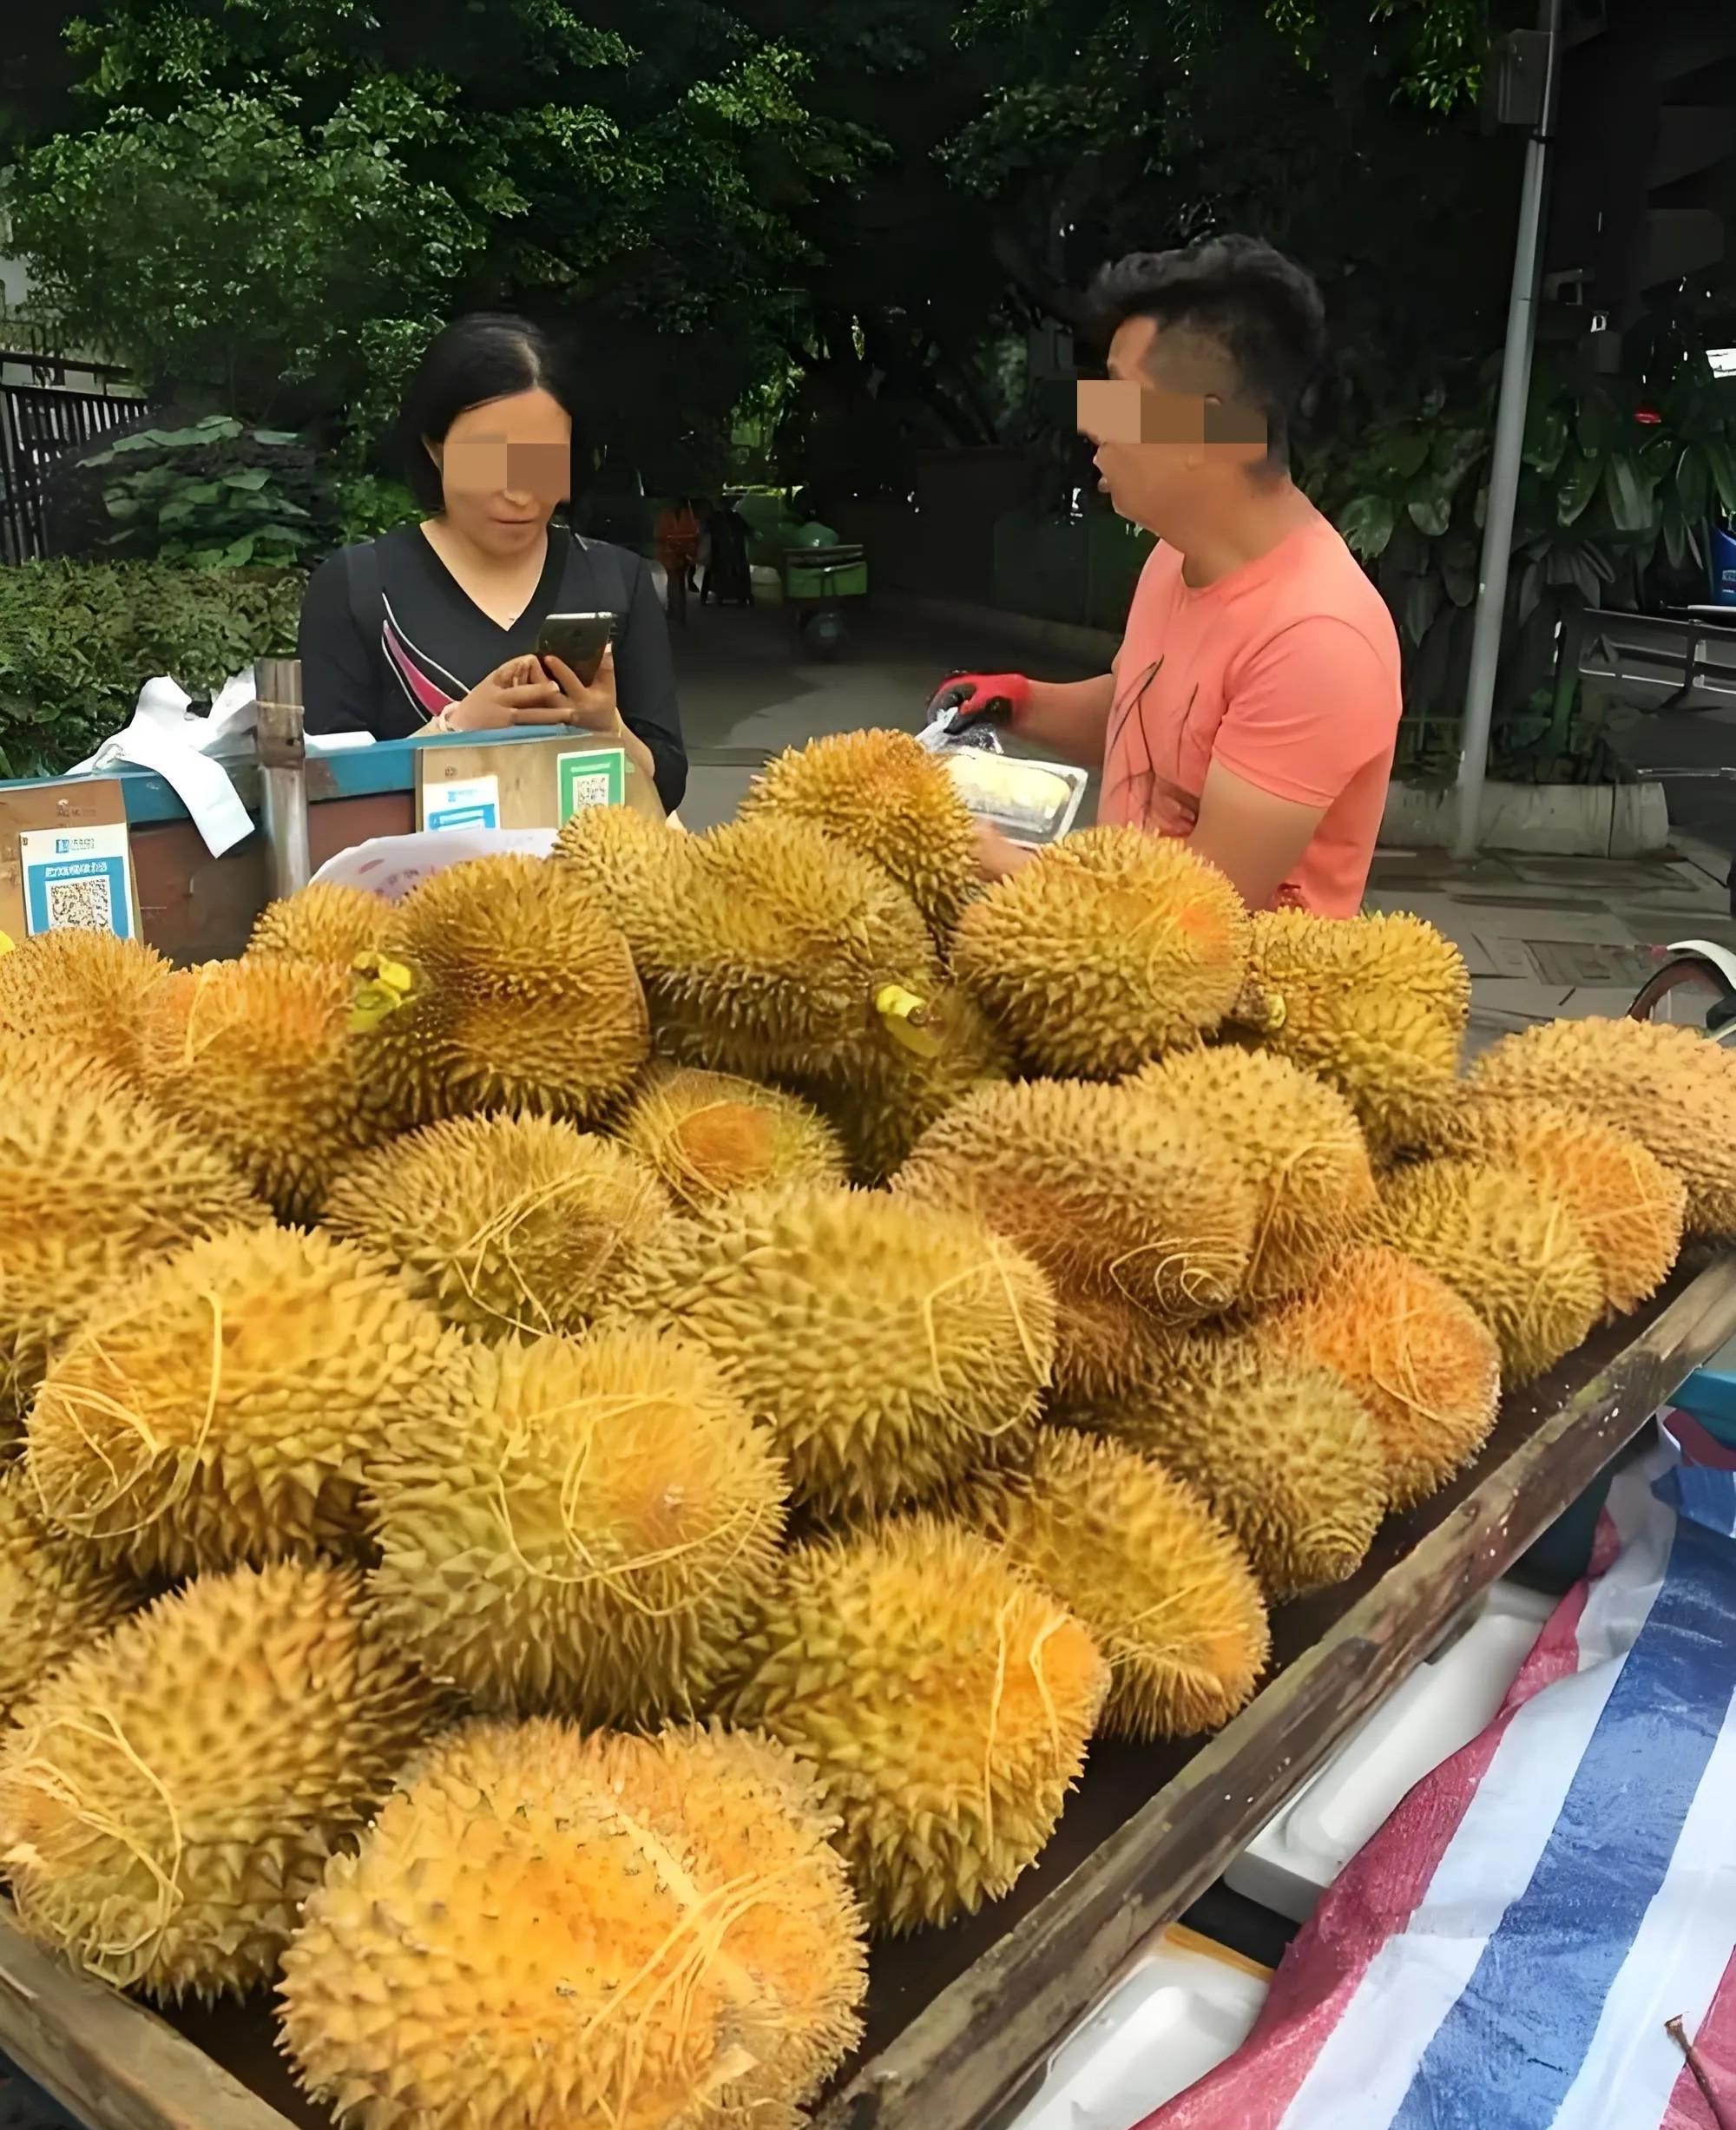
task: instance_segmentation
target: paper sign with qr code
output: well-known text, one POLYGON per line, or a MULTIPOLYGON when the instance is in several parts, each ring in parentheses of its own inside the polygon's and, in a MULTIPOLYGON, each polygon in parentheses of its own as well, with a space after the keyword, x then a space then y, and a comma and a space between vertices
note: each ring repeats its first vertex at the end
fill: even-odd
POLYGON ((33 935, 63 929, 105 931, 125 939, 133 936, 133 901, 127 827, 122 823, 23 832, 18 838, 27 930, 33 935))
POLYGON ((557 759, 559 786, 559 821, 562 825, 575 812, 592 807, 623 805, 626 787, 626 759, 624 750, 614 747, 562 753, 557 759))

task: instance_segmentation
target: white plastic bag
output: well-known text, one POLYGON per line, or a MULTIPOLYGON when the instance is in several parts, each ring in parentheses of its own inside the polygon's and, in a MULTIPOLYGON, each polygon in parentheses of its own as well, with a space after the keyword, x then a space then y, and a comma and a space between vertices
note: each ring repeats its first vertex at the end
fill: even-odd
POLYGON ((545 858, 553 846, 558 832, 547 828, 490 830, 480 828, 425 832, 372 838, 333 855, 312 875, 313 883, 356 886, 398 902, 428 878, 454 864, 483 857, 515 853, 545 858))

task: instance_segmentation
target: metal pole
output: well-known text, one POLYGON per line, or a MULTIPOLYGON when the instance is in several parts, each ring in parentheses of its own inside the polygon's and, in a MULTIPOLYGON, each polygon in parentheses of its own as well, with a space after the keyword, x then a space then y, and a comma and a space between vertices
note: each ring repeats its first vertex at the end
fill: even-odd
POLYGON ((1528 142, 1480 564, 1480 582, 1463 720, 1452 856, 1467 859, 1476 856, 1502 638, 1535 343, 1543 203, 1558 83, 1561 0, 1543 0, 1541 26, 1549 39, 1541 115, 1528 142))
POLYGON ((262 785, 262 823, 270 849, 273 895, 280 899, 308 884, 311 874, 306 773, 306 753, 300 665, 298 660, 262 660, 256 665, 257 710, 256 741, 262 785))

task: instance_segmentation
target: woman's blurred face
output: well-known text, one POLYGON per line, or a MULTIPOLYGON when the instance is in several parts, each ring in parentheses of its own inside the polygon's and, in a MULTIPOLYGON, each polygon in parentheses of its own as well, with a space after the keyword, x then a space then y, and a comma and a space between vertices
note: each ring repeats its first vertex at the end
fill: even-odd
POLYGON ((444 439, 427 445, 441 473, 445 520, 476 546, 506 561, 538 544, 556 507, 569 496, 572 422, 565 411, 548 391, 538 389, 478 404, 456 417, 444 439))

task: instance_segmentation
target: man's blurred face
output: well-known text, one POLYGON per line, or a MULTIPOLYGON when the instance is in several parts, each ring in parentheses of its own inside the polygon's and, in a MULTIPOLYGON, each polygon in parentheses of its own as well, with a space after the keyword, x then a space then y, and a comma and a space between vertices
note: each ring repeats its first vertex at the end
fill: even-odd
POLYGON ((1110 345, 1107 379, 1082 381, 1078 387, 1078 425, 1097 447, 1094 458, 1104 488, 1120 515, 1161 536, 1176 527, 1178 509, 1185 518, 1188 497, 1227 470, 1259 463, 1266 456, 1266 427, 1259 415, 1227 403, 1221 390, 1223 359, 1185 334, 1166 334, 1151 319, 1134 317, 1122 323, 1110 345))

